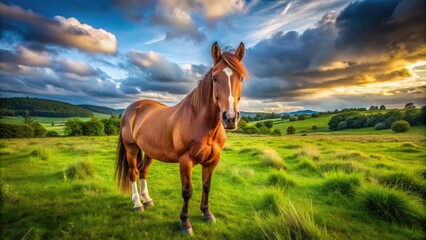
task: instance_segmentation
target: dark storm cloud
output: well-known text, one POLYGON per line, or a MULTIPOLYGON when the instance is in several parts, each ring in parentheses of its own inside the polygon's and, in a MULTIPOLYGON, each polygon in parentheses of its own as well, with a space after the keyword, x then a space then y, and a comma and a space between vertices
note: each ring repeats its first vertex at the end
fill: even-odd
POLYGON ((386 1, 372 0, 370 1, 357 1, 350 4, 337 15, 332 12, 327 13, 317 24, 314 28, 308 29, 301 33, 292 31, 275 33, 271 38, 261 41, 253 47, 247 50, 246 65, 252 76, 252 81, 246 90, 249 97, 260 98, 278 98, 288 100, 299 99, 307 93, 314 93, 331 87, 350 86, 372 82, 390 81, 409 77, 411 75, 402 63, 394 64, 403 60, 411 62, 425 57, 425 1, 395 0, 386 1))
MULTIPOLYGON (((71 17, 67 19, 57 15, 53 20, 45 18, 29 10, 25 10, 17 6, 10 6, 0 3, 0 12, 2 25, 7 22, 6 26, 8 31, 12 31, 21 36, 27 42, 36 42, 46 44, 53 44, 68 48, 71 47, 88 52, 107 53, 115 53, 116 51, 117 43, 115 35, 102 29, 96 29, 86 24, 81 23, 76 19, 71 17)), ((4 30, 2 30, 1 36, 4 36, 4 30)))

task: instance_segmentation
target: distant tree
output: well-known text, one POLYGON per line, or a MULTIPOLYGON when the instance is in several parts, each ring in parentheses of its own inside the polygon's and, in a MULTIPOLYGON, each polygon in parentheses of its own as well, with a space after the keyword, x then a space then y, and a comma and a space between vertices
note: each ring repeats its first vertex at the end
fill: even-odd
POLYGON ((297 121, 297 118, 293 116, 289 118, 289 120, 290 122, 297 121))
POLYGON ((335 115, 329 120, 328 125, 330 130, 338 130, 338 124, 341 122, 346 120, 350 117, 352 117, 360 114, 361 113, 354 111, 350 111, 352 112, 347 112, 335 115))
POLYGON ((320 116, 318 113, 315 113, 311 114, 311 116, 312 118, 316 118, 320 116))
POLYGON ((265 121, 264 123, 265 127, 268 127, 266 128, 271 129, 273 126, 273 122, 268 120, 269 121, 265 121))
POLYGON ((377 110, 380 108, 377 106, 372 106, 368 109, 371 110, 377 110))
POLYGON ((241 129, 247 126, 247 122, 243 119, 240 120, 238 126, 239 124, 239 128, 241 128, 241 129))
POLYGON ((417 125, 426 125, 426 106, 423 106, 420 111, 420 114, 416 117, 415 121, 417 125))
POLYGON ((282 135, 282 133, 280 129, 275 129, 272 131, 272 135, 278 136, 282 135))
POLYGON ((92 116, 92 118, 87 122, 83 124, 83 135, 88 136, 96 136, 103 135, 104 133, 104 127, 102 123, 96 116, 92 116))
POLYGON ((381 105, 379 109, 382 110, 386 110, 386 107, 383 105, 381 105))
POLYGON ((289 126, 286 131, 287 131, 287 134, 295 134, 296 130, 295 127, 291 126, 289 126))
POLYGON ((305 114, 301 114, 297 116, 297 119, 300 120, 305 120, 306 118, 305 114))
POLYGON ((415 103, 410 102, 412 103, 406 103, 404 107, 404 109, 408 110, 406 109, 412 109, 416 108, 414 104, 415 103))
POLYGON ((317 130, 318 129, 317 125, 313 125, 311 128, 313 129, 311 130, 317 130))
POLYGON ((73 118, 75 119, 71 119, 66 122, 65 125, 66 126, 65 131, 68 135, 73 136, 82 136, 83 134, 83 127, 84 123, 81 119, 77 118, 73 118))
POLYGON ((406 132, 411 128, 410 124, 406 121, 404 120, 401 120, 394 122, 392 125, 391 129, 395 132, 397 133, 406 132))
POLYGON ((24 119, 24 123, 30 125, 32 125, 30 124, 34 121, 31 119, 30 112, 27 110, 25 110, 23 115, 24 119))
POLYGON ((282 118, 280 119, 285 120, 290 118, 290 115, 286 114, 285 114, 280 117, 282 118))
POLYGON ((265 126, 263 122, 258 122, 255 124, 256 128, 260 128, 264 126, 265 126))
POLYGON ((55 131, 51 130, 51 131, 46 132, 45 136, 48 137, 57 137, 60 135, 55 131))
POLYGON ((400 111, 394 110, 387 112, 383 117, 385 122, 386 122, 388 126, 392 126, 393 123, 397 121, 402 119, 402 115, 400 111))
POLYGON ((402 117, 402 120, 404 120, 410 123, 411 127, 412 126, 416 124, 416 120, 421 113, 421 110, 415 108, 411 108, 406 110, 402 117))

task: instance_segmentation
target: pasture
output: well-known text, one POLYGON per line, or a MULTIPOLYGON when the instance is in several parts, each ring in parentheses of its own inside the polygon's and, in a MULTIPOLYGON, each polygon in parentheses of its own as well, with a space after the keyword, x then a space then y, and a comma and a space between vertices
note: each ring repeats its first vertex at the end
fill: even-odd
MULTIPOLYGON (((217 224, 204 223, 199 208, 202 188, 200 166, 194 167, 193 178, 194 191, 190 204, 190 216, 194 231, 194 239, 277 239, 424 239, 425 209, 423 204, 426 191, 426 141, 423 126, 417 130, 402 134, 368 132, 352 134, 326 133, 275 137, 229 133, 226 144, 213 177, 210 195, 210 208, 217 218, 217 224)), ((156 205, 142 213, 134 213, 130 194, 124 195, 117 190, 113 177, 114 173, 117 136, 103 137, 76 137, 17 139, 1 139, 0 150, 1 194, 1 234, 3 239, 185 239, 180 233, 181 222, 179 218, 182 202, 180 181, 177 164, 169 164, 153 161, 148 177, 149 191, 156 205)))

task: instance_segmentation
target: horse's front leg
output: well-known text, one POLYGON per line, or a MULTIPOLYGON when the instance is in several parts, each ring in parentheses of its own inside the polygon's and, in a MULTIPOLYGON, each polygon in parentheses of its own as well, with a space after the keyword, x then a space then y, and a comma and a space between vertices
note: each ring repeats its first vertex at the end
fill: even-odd
POLYGON ((202 197, 201 201, 200 208, 204 215, 203 217, 203 221, 208 222, 216 222, 216 220, 213 214, 209 209, 208 202, 208 196, 209 196, 211 180, 213 172, 218 162, 218 159, 212 161, 207 164, 203 164, 202 167, 202 176, 203 186, 202 197))
POLYGON ((184 201, 182 209, 180 216, 182 223, 182 233, 191 235, 193 234, 192 227, 189 220, 188 205, 189 200, 192 196, 192 170, 193 164, 192 160, 188 157, 182 157, 179 162, 181 182, 182 184, 182 196, 184 201))

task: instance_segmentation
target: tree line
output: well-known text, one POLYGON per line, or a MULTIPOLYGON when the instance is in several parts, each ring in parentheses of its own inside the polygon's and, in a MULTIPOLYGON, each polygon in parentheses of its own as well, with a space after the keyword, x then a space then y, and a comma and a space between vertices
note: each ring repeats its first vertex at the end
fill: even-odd
POLYGON ((28 114, 32 116, 43 117, 90 117, 94 114, 92 112, 80 107, 67 103, 63 102, 44 99, 32 98, 22 98, 15 97, 17 98, 0 98, 0 117, 5 116, 24 116, 28 114))
POLYGON ((403 111, 397 110, 392 110, 384 114, 382 113, 377 113, 368 115, 358 112, 354 111, 346 112, 333 116, 328 123, 329 129, 334 131, 337 130, 349 129, 354 128, 373 127, 377 130, 387 129, 391 128, 393 123, 402 120, 407 122, 411 126, 422 125, 426 125, 426 105, 420 109, 410 107, 403 111))

